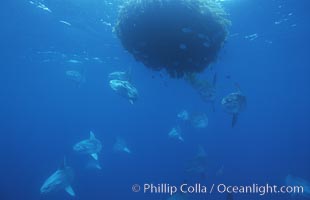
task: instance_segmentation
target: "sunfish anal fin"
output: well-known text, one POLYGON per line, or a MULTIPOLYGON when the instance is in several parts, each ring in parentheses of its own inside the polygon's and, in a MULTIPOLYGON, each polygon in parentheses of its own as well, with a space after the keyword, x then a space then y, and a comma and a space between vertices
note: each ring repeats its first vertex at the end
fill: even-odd
POLYGON ((232 126, 233 128, 236 124, 238 119, 238 114, 233 114, 232 122, 232 126))
POLYGON ((95 167, 99 170, 103 169, 102 168, 98 163, 95 167))
POLYGON ((90 155, 96 160, 98 160, 98 154, 94 153, 90 155))
POLYGON ((75 193, 71 186, 72 185, 68 185, 65 189, 65 190, 69 195, 74 196, 75 196, 75 193))

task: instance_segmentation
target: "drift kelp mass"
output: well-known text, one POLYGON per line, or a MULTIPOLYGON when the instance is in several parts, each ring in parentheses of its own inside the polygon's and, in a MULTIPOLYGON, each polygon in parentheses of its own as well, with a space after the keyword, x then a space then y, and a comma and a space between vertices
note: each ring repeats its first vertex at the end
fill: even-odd
POLYGON ((218 54, 227 36, 230 23, 225 12, 220 5, 213 0, 128 0, 121 8, 115 30, 125 49, 133 55, 135 59, 141 62, 147 67, 156 70, 166 69, 170 76, 179 78, 189 74, 202 72, 211 63, 216 60, 218 54))

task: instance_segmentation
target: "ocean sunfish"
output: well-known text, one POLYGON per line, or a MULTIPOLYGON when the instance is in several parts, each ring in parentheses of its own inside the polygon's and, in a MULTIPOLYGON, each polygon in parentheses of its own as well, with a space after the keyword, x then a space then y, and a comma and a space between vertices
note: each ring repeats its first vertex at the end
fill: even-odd
POLYGON ((55 172, 48 178, 46 180, 40 189, 41 194, 47 194, 45 193, 55 192, 64 189, 69 195, 74 196, 75 196, 75 193, 71 186, 72 180, 73 182, 74 174, 72 168, 66 165, 66 161, 65 158, 62 164, 59 169, 55 172))
POLYGON ((83 154, 88 154, 92 156, 95 160, 98 160, 98 153, 100 153, 102 146, 101 142, 97 139, 92 131, 90 131, 90 135, 89 139, 83 140, 74 145, 73 149, 77 152, 83 154))
POLYGON ((223 108, 225 112, 232 115, 233 116, 232 121, 232 127, 234 127, 237 121, 238 117, 239 114, 246 109, 247 102, 246 97, 246 96, 241 93, 240 89, 237 90, 239 91, 228 94, 226 97, 224 97, 221 102, 223 108))

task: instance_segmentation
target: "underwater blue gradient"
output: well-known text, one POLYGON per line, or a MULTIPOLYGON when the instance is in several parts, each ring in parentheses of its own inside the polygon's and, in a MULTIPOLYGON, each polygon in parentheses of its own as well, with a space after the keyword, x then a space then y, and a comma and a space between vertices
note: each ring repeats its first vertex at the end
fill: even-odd
MULTIPOLYGON (((208 69, 204 74, 207 78, 216 71, 218 78, 218 92, 214 113, 210 104, 202 101, 199 96, 184 80, 172 80, 164 73, 150 71, 124 51, 111 26, 103 24, 100 20, 115 24, 120 1, 89 0, 49 0, 41 1, 52 10, 52 13, 40 9, 25 0, 2 2, 0 17, 1 21, 0 42, 1 63, 0 68, 0 176, 0 200, 75 199, 79 200, 128 199, 167 199, 169 195, 135 193, 131 191, 132 184, 155 183, 181 184, 185 181, 189 183, 201 182, 208 185, 215 183, 224 183, 233 185, 270 184, 285 185, 285 177, 290 174, 310 181, 310 47, 309 0, 233 0, 224 2, 224 7, 228 11, 232 24, 229 37, 219 56, 218 61, 212 65, 213 70, 208 69), (59 167, 65 155, 68 163, 75 171, 75 180, 72 186, 77 196, 73 198, 63 191, 47 195, 40 195, 40 188, 46 178, 59 167), (102 171, 85 170, 85 158, 73 152, 72 146, 79 141, 88 137, 91 129, 102 142, 104 148, 99 156, 102 171), (131 69, 132 73, 132 81, 139 91, 139 100, 133 105, 114 93, 109 86, 108 74, 114 71, 131 69), (185 142, 182 143, 168 139, 168 132, 178 124, 177 115, 183 109, 194 112, 204 112, 208 115, 209 125, 206 129, 198 130, 186 125, 182 125, 185 142), (220 103, 221 98, 231 92, 235 92, 234 81, 239 84, 248 101, 246 110, 240 114, 236 127, 231 128, 231 117, 222 110, 220 103), (200 144, 206 149, 208 163, 207 178, 185 174, 186 163, 196 155, 200 144), (85 62, 77 67, 57 57, 51 62, 43 62, 47 57, 37 52, 53 51, 71 55, 75 54, 102 58, 103 62, 85 62), (66 78, 65 71, 73 68, 84 69, 87 81, 78 88, 66 78), (132 151, 130 155, 113 152, 113 145, 117 136, 125 138, 132 151), (216 176, 216 171, 224 165, 223 176, 216 176), (58 21, 63 20, 70 22, 73 26, 68 27, 58 21), (244 38, 252 34, 257 34, 257 38, 253 40, 244 38)), ((260 199, 306 199, 305 197, 285 195, 240 195, 235 195, 235 199, 249 200, 260 199)), ((195 195, 189 199, 226 199, 226 195, 195 195)))

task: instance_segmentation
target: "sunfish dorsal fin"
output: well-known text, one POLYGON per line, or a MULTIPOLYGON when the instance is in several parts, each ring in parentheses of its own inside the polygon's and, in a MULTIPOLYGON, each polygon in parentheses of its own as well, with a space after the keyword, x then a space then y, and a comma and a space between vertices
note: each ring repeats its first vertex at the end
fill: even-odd
POLYGON ((96 138, 93 132, 91 130, 90 132, 90 140, 96 139, 96 138))
POLYGON ((72 185, 68 185, 65 189, 66 192, 72 196, 75 196, 75 193, 71 186, 72 185))

